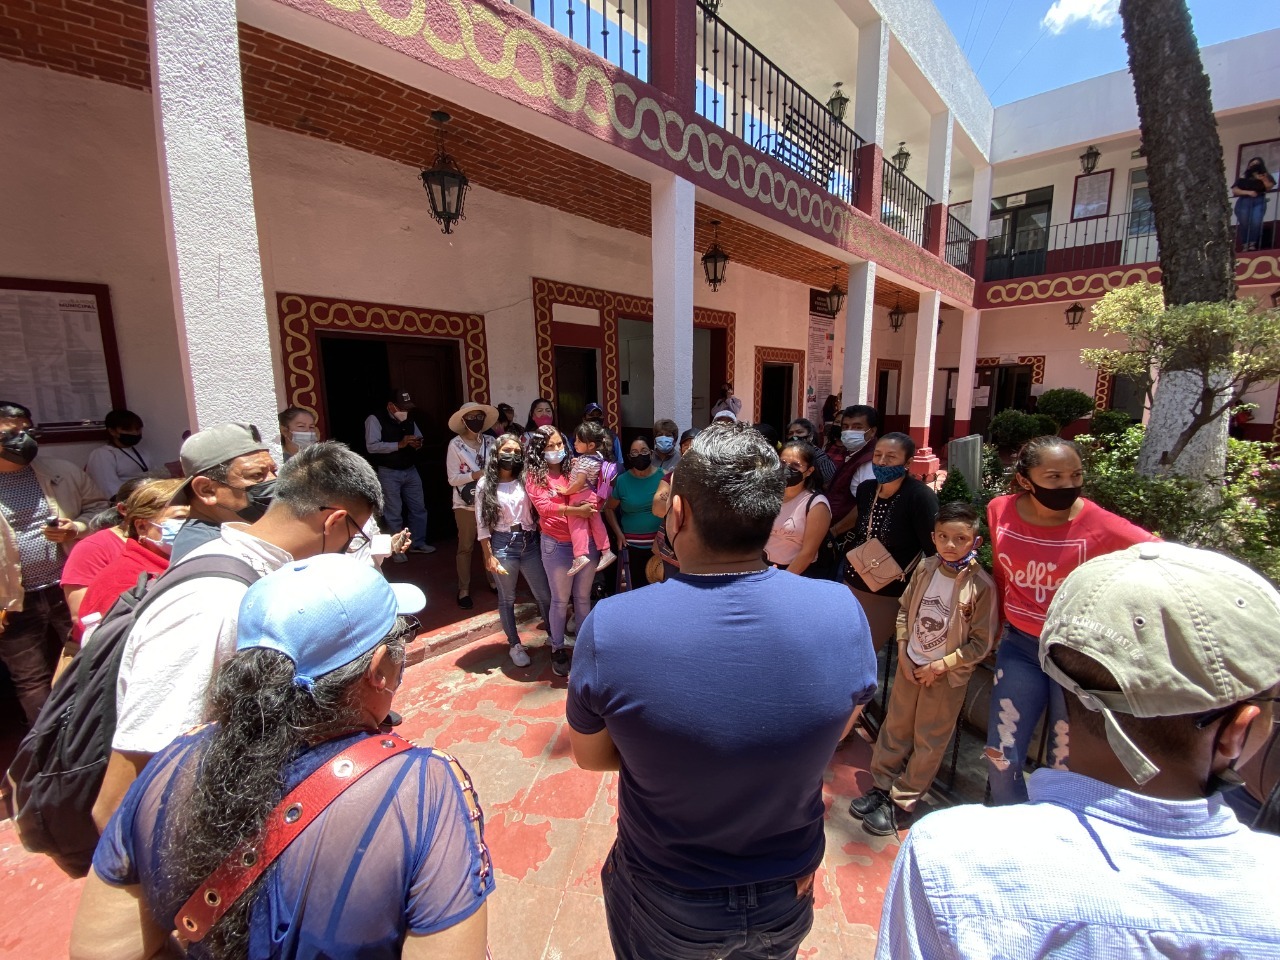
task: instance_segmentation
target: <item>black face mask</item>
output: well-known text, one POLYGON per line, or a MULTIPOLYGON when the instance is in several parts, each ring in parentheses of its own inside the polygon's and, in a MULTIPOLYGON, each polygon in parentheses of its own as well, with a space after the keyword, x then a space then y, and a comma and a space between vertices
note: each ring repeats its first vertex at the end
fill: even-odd
POLYGON ((0 459, 24 466, 30 464, 36 457, 38 450, 38 444, 36 440, 28 430, 21 430, 0 440, 0 459))
POLYGON ((273 499, 276 480, 272 479, 243 488, 249 500, 249 505, 238 511, 238 516, 247 523, 254 523, 265 514, 273 499))
POLYGON ((1031 494, 1033 498, 1049 511, 1064 511, 1069 509, 1081 495, 1082 487, 1078 486, 1059 488, 1049 488, 1040 486, 1027 478, 1032 487, 1031 494))
POLYGON ((117 440, 121 446, 127 448, 136 446, 142 439, 142 434, 136 434, 122 433, 117 436, 117 440))
POLYGON ((633 469, 640 471, 648 469, 651 464, 651 454, 635 455, 630 458, 630 462, 633 469))
POLYGON ((497 457, 497 462, 500 468, 516 473, 519 472, 523 465, 523 455, 519 454, 502 454, 497 457))
POLYGON ((801 484, 805 479, 803 471, 793 467, 788 467, 785 472, 785 486, 792 487, 801 484))
POLYGON ((477 416, 469 416, 463 418, 463 422, 467 429, 474 433, 479 433, 483 427, 485 418, 482 414, 477 416))

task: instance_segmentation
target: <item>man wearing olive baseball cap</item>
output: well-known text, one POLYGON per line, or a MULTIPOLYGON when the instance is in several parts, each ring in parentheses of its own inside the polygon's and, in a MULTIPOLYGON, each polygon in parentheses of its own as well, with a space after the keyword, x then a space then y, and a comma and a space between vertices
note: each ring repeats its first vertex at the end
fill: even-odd
POLYGON ((1038 769, 1029 780, 1030 803, 993 809, 966 805, 930 815, 915 826, 900 850, 884 904, 877 957, 1052 957, 1062 960, 1123 956, 1269 958, 1280 956, 1280 916, 1274 891, 1280 838, 1252 831, 1237 820, 1221 793, 1240 782, 1234 771, 1263 746, 1273 733, 1280 682, 1280 594, 1262 577, 1227 556, 1157 541, 1093 559, 1068 576, 1049 608, 1040 641, 1041 666, 1067 690, 1071 769, 1038 769))

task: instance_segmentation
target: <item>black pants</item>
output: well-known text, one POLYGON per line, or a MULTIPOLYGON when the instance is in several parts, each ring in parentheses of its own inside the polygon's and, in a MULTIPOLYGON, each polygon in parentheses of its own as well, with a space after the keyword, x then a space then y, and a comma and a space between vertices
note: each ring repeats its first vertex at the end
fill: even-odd
POLYGON ((8 614, 3 631, 0 635, 0 657, 10 674, 28 722, 33 724, 49 694, 54 670, 63 645, 71 631, 71 618, 61 588, 56 585, 25 593, 22 612, 8 614))

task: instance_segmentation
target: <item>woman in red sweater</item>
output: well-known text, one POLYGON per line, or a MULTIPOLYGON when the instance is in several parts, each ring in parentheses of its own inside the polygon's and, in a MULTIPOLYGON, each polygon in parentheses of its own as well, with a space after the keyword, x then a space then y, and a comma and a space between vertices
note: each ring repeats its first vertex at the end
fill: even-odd
POLYGON ((1041 436, 1023 445, 1016 462, 1015 493, 993 499, 988 507, 988 523, 993 545, 993 571, 1005 626, 998 651, 996 681, 991 694, 986 751, 992 800, 997 805, 1027 801, 1023 770, 1034 728, 1047 707, 1051 738, 1048 760, 1054 766, 1066 766, 1068 746, 1064 691, 1040 669, 1039 638, 1050 603, 1066 576, 1089 559, 1158 538, 1082 497, 1083 469, 1077 446, 1057 436, 1041 436))
POLYGON ((82 599, 76 624, 77 634, 81 637, 109 611, 121 594, 133 588, 143 573, 156 576, 167 570, 173 538, 189 510, 186 506, 170 507, 169 502, 184 482, 180 479, 151 480, 136 489, 122 505, 126 538, 123 551, 100 571, 89 583, 82 599))

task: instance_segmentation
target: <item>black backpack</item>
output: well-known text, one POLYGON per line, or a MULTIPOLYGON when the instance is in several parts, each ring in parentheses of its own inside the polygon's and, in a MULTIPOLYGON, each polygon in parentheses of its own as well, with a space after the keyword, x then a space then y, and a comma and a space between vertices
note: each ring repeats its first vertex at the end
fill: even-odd
POLYGON ((60 677, 32 727, 22 741, 6 776, 12 785, 13 820, 26 850, 49 855, 70 877, 87 875, 99 837, 91 813, 104 778, 116 726, 116 683, 128 635, 141 612, 167 589, 194 578, 213 576, 237 580, 249 586, 260 576, 245 560, 225 555, 190 557, 154 579, 140 577, 138 585, 122 594, 60 677))

